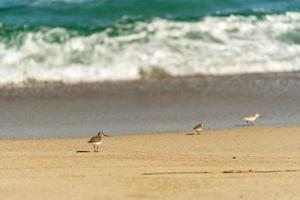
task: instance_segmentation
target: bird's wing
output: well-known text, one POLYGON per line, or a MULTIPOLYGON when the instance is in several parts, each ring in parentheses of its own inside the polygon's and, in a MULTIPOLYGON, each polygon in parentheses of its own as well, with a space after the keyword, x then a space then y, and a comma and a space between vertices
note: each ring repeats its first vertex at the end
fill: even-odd
POLYGON ((245 120, 252 117, 252 115, 246 115, 241 118, 245 120))
POLYGON ((89 143, 94 142, 96 138, 94 135, 88 142, 89 143))
POLYGON ((194 130, 203 126, 202 125, 201 123, 199 124, 198 124, 193 128, 194 130))

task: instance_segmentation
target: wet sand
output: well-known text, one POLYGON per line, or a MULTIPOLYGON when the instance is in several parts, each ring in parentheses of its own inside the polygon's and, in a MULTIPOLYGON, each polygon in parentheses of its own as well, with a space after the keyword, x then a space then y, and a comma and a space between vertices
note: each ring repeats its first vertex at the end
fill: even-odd
POLYGON ((259 112, 263 114, 264 118, 256 122, 257 126, 291 125, 300 123, 300 72, 291 73, 235 75, 229 76, 203 76, 157 80, 149 80, 126 82, 89 83, 70 85, 64 85, 59 83, 30 85, 20 88, 0 88, 0 138, 40 138, 77 137, 88 136, 102 130, 114 135, 138 133, 148 133, 182 131, 188 130, 196 124, 202 121, 208 129, 235 128, 244 125, 241 116, 252 113, 259 112))
POLYGON ((19 200, 62 199, 155 199, 232 199, 263 199, 268 200, 281 199, 298 199, 300 194, 299 188, 300 182, 300 126, 288 126, 286 127, 248 127, 218 130, 205 130, 200 136, 182 132, 174 133, 115 136, 106 138, 99 153, 92 152, 92 147, 86 143, 88 138, 9 140, 0 140, 0 189, 1 199, 19 200))

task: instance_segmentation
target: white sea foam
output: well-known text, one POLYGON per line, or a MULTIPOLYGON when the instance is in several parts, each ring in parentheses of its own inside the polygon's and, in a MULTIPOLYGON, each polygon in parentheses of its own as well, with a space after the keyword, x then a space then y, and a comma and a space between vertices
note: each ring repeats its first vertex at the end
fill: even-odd
POLYGON ((260 19, 256 17, 231 16, 227 17, 207 17, 196 22, 178 22, 161 19, 155 19, 150 22, 137 22, 131 31, 121 33, 116 36, 110 36, 111 29, 85 36, 76 36, 62 28, 45 29, 38 32, 30 32, 24 33, 21 45, 10 46, 0 41, 0 84, 6 84, 10 83, 21 84, 29 80, 42 81, 60 81, 68 83, 113 80, 133 80, 142 78, 147 73, 153 73, 153 69, 161 69, 164 73, 174 76, 182 76, 198 74, 215 75, 246 73, 278 72, 300 70, 300 35, 297 39, 300 28, 300 12, 291 12, 280 15, 270 15, 260 19))

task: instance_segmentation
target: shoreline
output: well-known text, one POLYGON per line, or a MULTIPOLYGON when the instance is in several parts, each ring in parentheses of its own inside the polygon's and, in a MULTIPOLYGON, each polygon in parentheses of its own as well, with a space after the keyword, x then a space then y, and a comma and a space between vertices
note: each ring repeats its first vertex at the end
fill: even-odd
MULTIPOLYGON (((299 127, 300 123, 294 123, 296 124, 278 125, 261 125, 247 126, 246 124, 238 127, 216 128, 209 129, 205 129, 201 132, 210 132, 229 131, 237 131, 247 129, 253 129, 257 128, 261 129, 280 128, 292 128, 299 127)), ((110 137, 128 137, 132 136, 135 137, 142 136, 159 135, 178 134, 193 135, 197 136, 196 132, 191 129, 192 130, 180 131, 176 131, 146 132, 124 133, 123 134, 105 133, 110 135, 110 137)), ((23 137, 25 138, 20 137, 0 138, 0 141, 28 141, 35 140, 39 141, 58 140, 72 140, 87 139, 87 137, 85 136, 79 136, 81 135, 73 137, 68 136, 54 137, 48 136, 50 137, 38 137, 34 138, 30 137, 23 137)), ((93 133, 91 133, 91 136, 93 136, 93 133)), ((95 132, 94 135, 96 134, 95 132)))
MULTIPOLYGON (((252 81, 271 80, 269 79, 278 80, 295 80, 300 83, 300 71, 295 71, 293 72, 279 72, 257 73, 236 74, 214 75, 205 75, 199 74, 197 75, 187 76, 169 77, 157 79, 156 78, 150 79, 129 80, 109 81, 82 82, 76 83, 64 83, 59 81, 47 82, 49 81, 41 82, 36 82, 24 84, 19 85, 11 84, 0 86, 0 98, 9 98, 28 97, 32 96, 43 97, 43 96, 47 97, 56 96, 54 97, 74 96, 71 92, 76 92, 76 95, 80 95, 81 91, 84 95, 86 89, 88 93, 89 92, 101 90, 104 90, 104 88, 115 89, 117 90, 121 88, 128 87, 132 87, 138 89, 141 84, 143 88, 146 87, 152 87, 158 84, 163 83, 168 85, 172 85, 172 81, 174 83, 199 82, 211 82, 209 81, 219 82, 225 80, 234 81, 238 81, 240 78, 242 82, 246 80, 252 82, 252 81)), ((158 90, 162 88, 157 87, 158 90)))
POLYGON ((56 199, 133 199, 155 199, 159 198, 168 199, 217 199, 221 197, 227 199, 264 199, 268 200, 281 199, 296 199, 299 195, 298 185, 300 184, 300 142, 300 126, 292 126, 288 127, 259 127, 241 128, 226 130, 205 130, 201 135, 188 135, 181 133, 130 135, 105 138, 99 153, 92 152, 92 147, 87 143, 88 137, 80 138, 31 140, 0 140, 0 191, 3 198, 15 200, 56 199))

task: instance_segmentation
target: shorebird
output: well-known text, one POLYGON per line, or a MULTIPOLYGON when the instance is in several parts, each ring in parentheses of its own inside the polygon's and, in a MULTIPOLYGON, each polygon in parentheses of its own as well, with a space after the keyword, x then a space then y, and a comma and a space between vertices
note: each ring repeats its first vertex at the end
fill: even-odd
POLYGON ((99 146, 102 142, 104 138, 104 136, 109 137, 109 136, 100 131, 97 135, 92 137, 88 142, 88 143, 92 143, 94 148, 94 152, 98 152, 99 150, 98 151, 99 146))
POLYGON ((201 134, 199 133, 204 129, 204 125, 201 123, 199 124, 198 124, 193 128, 194 132, 195 130, 197 134, 201 134))
POLYGON ((258 118, 262 116, 258 113, 253 114, 255 115, 244 116, 243 119, 244 120, 245 120, 248 126, 253 125, 255 124, 253 122, 258 118))

